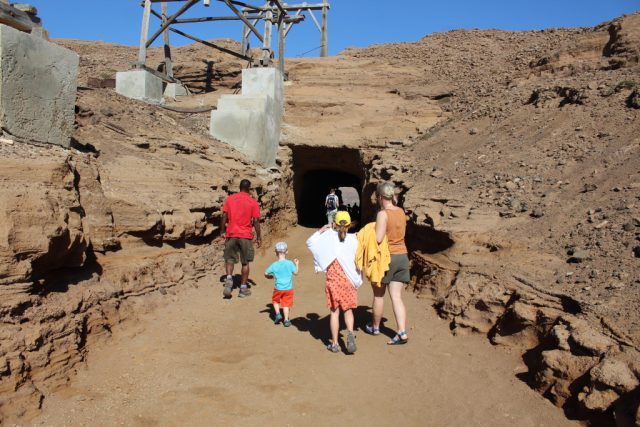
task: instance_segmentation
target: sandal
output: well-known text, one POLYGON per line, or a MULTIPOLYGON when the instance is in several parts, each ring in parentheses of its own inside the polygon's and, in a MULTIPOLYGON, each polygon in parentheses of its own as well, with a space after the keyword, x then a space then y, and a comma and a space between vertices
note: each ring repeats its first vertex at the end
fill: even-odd
POLYGON ((368 334, 373 335, 379 335, 380 333, 380 329, 378 328, 374 328, 372 323, 370 322, 366 324, 365 329, 368 334))
POLYGON ((347 353, 352 354, 356 352, 357 348, 355 341, 355 337, 353 333, 354 332, 349 332, 347 338, 346 349, 347 353))
POLYGON ((387 345, 400 345, 405 344, 408 342, 408 338, 406 332, 404 331, 399 331, 389 342, 388 340, 387 345))
POLYGON ((292 323, 291 322, 291 321, 287 319, 286 321, 285 319, 283 323, 284 327, 290 327, 292 323))
POLYGON ((333 353, 337 353, 340 352, 340 347, 336 342, 335 344, 331 343, 327 345, 327 349, 333 353))

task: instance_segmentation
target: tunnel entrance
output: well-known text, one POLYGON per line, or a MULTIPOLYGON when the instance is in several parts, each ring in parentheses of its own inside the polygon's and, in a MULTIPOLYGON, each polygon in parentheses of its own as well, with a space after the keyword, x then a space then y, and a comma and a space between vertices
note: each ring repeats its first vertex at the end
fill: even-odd
POLYGON ((292 163, 294 175, 294 192, 298 222, 301 226, 312 227, 319 227, 327 223, 325 203, 325 199, 332 188, 341 189, 343 194, 343 203, 348 204, 358 203, 358 209, 353 220, 361 224, 361 210, 363 189, 365 182, 365 170, 360 151, 355 149, 326 147, 303 147, 293 146, 292 151, 292 163))

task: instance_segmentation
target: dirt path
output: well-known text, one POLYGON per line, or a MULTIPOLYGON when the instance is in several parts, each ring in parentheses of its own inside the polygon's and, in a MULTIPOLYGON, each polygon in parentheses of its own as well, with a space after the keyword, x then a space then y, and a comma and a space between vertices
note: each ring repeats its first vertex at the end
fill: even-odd
MULTIPOLYGON (((574 425, 565 419, 561 410, 550 404, 516 378, 515 374, 525 369, 516 356, 491 346, 481 337, 453 337, 446 326, 424 302, 406 294, 410 325, 410 343, 402 348, 385 346, 386 338, 357 333, 358 352, 353 356, 329 353, 322 342, 328 335, 328 320, 324 297, 324 276, 313 274, 312 260, 304 244, 311 230, 296 227, 288 237, 291 257, 300 257, 301 272, 296 281, 296 304, 293 312, 294 326, 288 329, 272 325, 267 308, 272 288, 271 283, 259 277, 273 257, 270 248, 263 249, 253 269, 257 284, 251 298, 223 300, 220 285, 211 280, 179 295, 174 303, 143 316, 140 322, 115 331, 111 340, 91 351, 86 368, 81 369, 70 388, 46 399, 43 414, 32 424, 43 425, 339 425, 466 426, 470 425, 539 426, 574 425)), ((371 291, 365 284, 359 294, 361 308, 356 315, 358 323, 366 321, 366 306, 370 304, 371 291)), ((392 313, 387 310, 388 326, 394 326, 392 313)))

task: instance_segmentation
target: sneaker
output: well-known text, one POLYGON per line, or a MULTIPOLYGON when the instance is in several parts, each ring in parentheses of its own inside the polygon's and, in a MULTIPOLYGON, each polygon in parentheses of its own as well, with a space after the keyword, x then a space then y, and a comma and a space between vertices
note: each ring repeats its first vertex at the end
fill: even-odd
POLYGON ((353 333, 354 332, 349 332, 347 338, 346 349, 347 353, 352 354, 356 352, 357 348, 355 341, 355 337, 353 333))
POLYGON ((226 277, 224 283, 223 296, 226 298, 230 298, 232 294, 233 284, 233 278, 231 277, 226 277))
POLYGON ((329 343, 331 344, 327 345, 327 349, 333 353, 337 353, 340 352, 340 348, 338 344, 336 343, 337 344, 329 343))
POLYGON ((290 327, 292 323, 291 322, 291 321, 287 319, 287 321, 286 319, 283 323, 283 325, 286 327, 290 327))
POLYGON ((243 288, 241 288, 239 292, 238 297, 241 298, 247 297, 251 295, 251 290, 247 287, 243 288))
POLYGON ((281 322, 283 318, 283 316, 279 313, 275 316, 274 320, 274 324, 277 324, 281 322))

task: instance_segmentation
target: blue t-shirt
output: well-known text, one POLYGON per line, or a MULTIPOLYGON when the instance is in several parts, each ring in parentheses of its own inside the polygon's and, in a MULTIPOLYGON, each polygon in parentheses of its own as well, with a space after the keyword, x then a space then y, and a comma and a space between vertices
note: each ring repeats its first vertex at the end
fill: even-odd
POLYGON ((293 275, 296 271, 296 266, 292 261, 288 260, 278 260, 270 265, 267 269, 265 273, 275 276, 275 290, 289 290, 293 289, 293 275))

